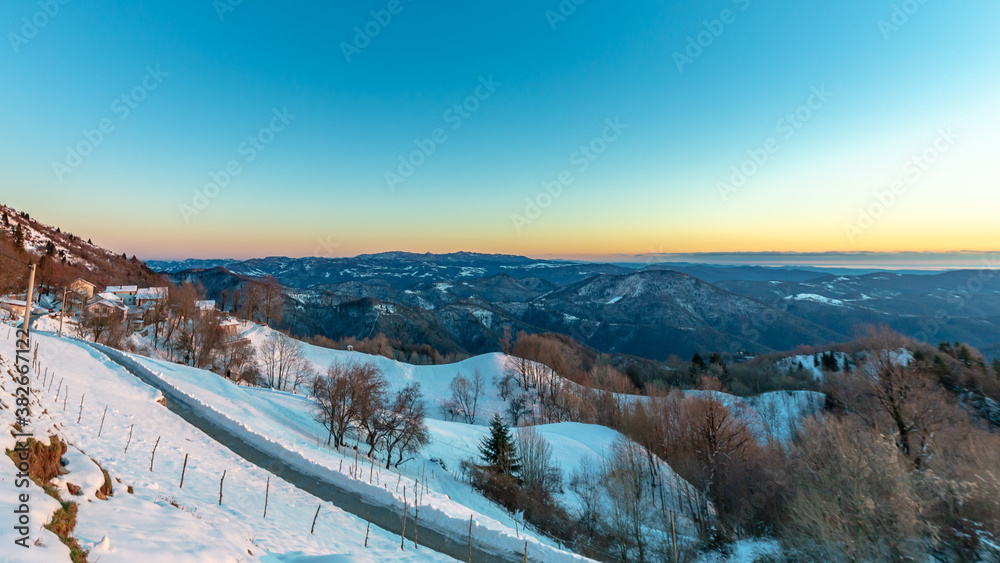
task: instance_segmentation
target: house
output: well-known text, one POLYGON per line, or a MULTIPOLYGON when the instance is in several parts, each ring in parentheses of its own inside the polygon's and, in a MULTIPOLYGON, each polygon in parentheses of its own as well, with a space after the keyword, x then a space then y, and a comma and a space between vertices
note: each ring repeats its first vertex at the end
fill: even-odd
POLYGON ((196 300, 195 303, 195 314, 199 316, 203 314, 217 312, 215 300, 196 300))
POLYGON ((92 298, 96 289, 96 285, 82 278, 77 278, 68 285, 68 290, 83 296, 88 300, 92 298))
POLYGON ((151 287, 149 288, 143 288, 138 290, 135 295, 135 305, 140 308, 146 307, 156 303, 161 303, 167 300, 168 294, 168 287, 151 287))
POLYGON ((100 294, 84 307, 88 314, 93 315, 120 315, 123 322, 127 320, 128 312, 128 308, 124 303, 123 299, 116 296, 116 295, 105 292, 100 294))
MULTIPOLYGON (((19 319, 23 317, 26 303, 23 299, 17 299, 13 297, 8 296, 4 297, 0 297, 0 310, 6 311, 9 315, 10 318, 19 319)), ((39 308, 36 306, 32 306, 32 315, 37 315, 44 314, 48 311, 39 308)))
POLYGON ((136 296, 139 290, 137 285, 127 285, 123 286, 108 286, 103 293, 110 293, 115 295, 122 299, 125 305, 133 305, 135 302, 136 296))
POLYGON ((238 336, 239 322, 231 317, 227 317, 219 321, 219 326, 224 338, 229 339, 235 338, 238 336))

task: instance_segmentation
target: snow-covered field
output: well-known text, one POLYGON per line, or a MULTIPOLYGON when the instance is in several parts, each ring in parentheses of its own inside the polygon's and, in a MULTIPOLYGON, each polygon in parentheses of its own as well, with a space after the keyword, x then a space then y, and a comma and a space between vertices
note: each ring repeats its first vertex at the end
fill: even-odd
MULTIPOLYGON (((90 561, 131 563, 252 561, 289 563, 310 560, 308 556, 335 555, 322 561, 447 561, 451 559, 426 549, 400 551, 400 535, 372 527, 368 548, 363 547, 366 523, 275 477, 270 477, 268 517, 262 517, 268 473, 240 458, 157 403, 158 393, 84 344, 35 333, 42 370, 35 383, 33 432, 37 437, 57 433, 70 444, 68 474, 60 477, 61 489, 69 482, 86 487, 78 498, 63 490, 63 500, 75 500, 79 505, 75 535, 85 549, 91 549, 90 561), (94 461, 111 474, 115 494, 106 501, 96 500, 92 486, 99 474, 94 461), (226 470, 223 504, 218 506, 220 478, 226 470), (189 456, 183 489, 179 486, 185 454, 189 456), (322 504, 314 535, 309 533, 313 515, 322 504), (150 458, 157 439, 154 468, 150 472, 150 458), (46 369, 51 384, 40 385, 46 369), (124 450, 131 427, 132 437, 127 454, 124 450), (109 407, 101 430, 104 406, 109 407)), ((12 547, 15 532, 7 523, 0 527, 0 540, 4 546, 0 561, 69 561, 69 550, 41 526, 59 506, 34 485, 31 494, 31 536, 43 544, 27 549, 12 547)), ((14 384, 6 369, 13 365, 14 342, 0 326, 1 385, 4 407, 0 412, 4 448, 13 446, 9 431, 13 420, 10 399, 14 384)), ((6 515, 12 514, 15 495, 13 465, 0 473, 0 507, 6 515)))
MULTIPOLYGON (((75 535, 103 561, 305 561, 304 557, 337 554, 336 561, 415 560, 449 560, 428 549, 399 551, 399 534, 372 526, 368 549, 363 546, 366 522, 272 475, 244 460, 157 402, 163 396, 89 344, 43 332, 56 328, 50 319, 40 319, 35 331, 42 373, 37 374, 35 435, 56 431, 71 445, 69 474, 60 479, 75 485, 97 483, 97 462, 115 478, 115 494, 107 501, 98 500, 85 488, 75 535), (219 483, 225 470, 224 502, 218 506, 219 483), (314 513, 321 506, 315 534, 308 533, 314 513), (188 460, 183 490, 178 486, 186 453, 188 460), (264 491, 268 487, 269 509, 264 520, 264 491), (153 472, 148 466, 154 446, 156 450, 153 472), (124 450, 131 429, 133 435, 127 454, 124 450), (108 405, 107 417, 100 429, 104 406, 108 405)), ((237 385, 210 372, 143 356, 106 351, 155 383, 243 441, 319 479, 401 512, 404 490, 410 503, 415 483, 425 476, 428 486, 420 506, 420 523, 464 539, 471 516, 476 540, 506 553, 522 550, 527 541, 531 561, 571 561, 584 559, 560 548, 557 542, 527 530, 503 509, 485 499, 459 477, 460 462, 476 458, 487 420, 505 407, 493 379, 506 369, 508 360, 503 354, 487 354, 449 365, 415 366, 376 356, 304 345, 305 356, 319 373, 333 362, 373 362, 379 365, 393 390, 419 381, 426 401, 431 444, 398 471, 356 455, 353 449, 326 447, 326 430, 313 416, 313 402, 307 395, 237 385), (476 369, 488 381, 475 425, 447 421, 437 405, 451 395, 449 385, 457 373, 470 377, 476 369)), ((551 445, 563 473, 564 487, 558 498, 571 510, 578 504, 568 485, 569 477, 585 458, 601 459, 621 435, 605 427, 573 423, 536 426, 551 445)), ((743 399, 716 392, 714 397, 756 421, 761 438, 787 439, 798 420, 822 404, 821 393, 779 392, 743 399)), ((32 556, 66 550, 54 536, 38 529, 58 505, 38 500, 33 534, 47 547, 32 550, 32 556)), ((244 332, 258 347, 271 331, 257 325, 243 325, 244 332)), ((0 331, 0 355, 11 362, 15 342, 0 331)), ((0 474, 6 495, 0 502, 13 498, 9 474, 0 474)), ((0 410, 0 421, 11 423, 10 410, 0 410)), ((3 382, 6 398, 11 390, 10 378, 3 382)), ((660 466, 671 477, 669 466, 660 466)))

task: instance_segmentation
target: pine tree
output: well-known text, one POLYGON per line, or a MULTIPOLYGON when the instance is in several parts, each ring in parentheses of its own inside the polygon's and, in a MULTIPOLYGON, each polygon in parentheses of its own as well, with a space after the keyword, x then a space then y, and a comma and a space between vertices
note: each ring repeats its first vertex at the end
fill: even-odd
POLYGON ((692 376, 694 376, 707 370, 707 365, 702 357, 699 353, 695 353, 691 360, 691 364, 689 370, 692 376))
POLYGON ((3 222, 5 227, 10 227, 9 217, 7 212, 5 210, 2 215, 3 222))
POLYGON ((20 224, 17 224, 14 230, 13 235, 14 243, 17 249, 23 250, 24 246, 24 234, 20 224))
POLYGON ((515 442, 511 436, 509 427, 505 424, 499 413, 492 417, 490 424, 490 434, 484 438, 480 445, 480 455, 487 469, 493 473, 516 478, 520 468, 515 442))

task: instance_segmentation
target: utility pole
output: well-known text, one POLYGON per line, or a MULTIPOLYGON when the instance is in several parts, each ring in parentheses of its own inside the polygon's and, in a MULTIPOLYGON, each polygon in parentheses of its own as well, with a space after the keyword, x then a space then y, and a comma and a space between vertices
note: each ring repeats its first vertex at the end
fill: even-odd
POLYGON ((67 286, 64 289, 61 310, 59 331, 57 336, 61 339, 62 335, 64 319, 66 312, 67 286))
POLYGON ((35 276, 36 266, 35 264, 30 264, 30 269, 29 280, 26 297, 26 301, 23 327, 28 337, 30 344, 30 319, 33 296, 33 289, 35 276))

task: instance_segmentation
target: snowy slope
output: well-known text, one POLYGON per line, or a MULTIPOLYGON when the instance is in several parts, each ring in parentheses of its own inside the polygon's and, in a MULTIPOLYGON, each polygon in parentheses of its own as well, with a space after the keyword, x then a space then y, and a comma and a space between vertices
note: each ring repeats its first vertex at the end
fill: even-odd
MULTIPOLYGON (((274 477, 270 477, 269 511, 263 519, 264 492, 268 473, 240 458, 157 403, 159 394, 85 345, 35 333, 42 369, 36 382, 35 435, 57 432, 73 447, 67 455, 70 473, 61 480, 84 486, 97 478, 91 457, 109 472, 114 481, 115 493, 108 501, 96 500, 87 488, 81 497, 71 497, 81 505, 75 534, 83 547, 93 549, 90 561, 115 562, 237 561, 298 562, 304 556, 339 554, 339 561, 446 561, 451 559, 428 550, 400 552, 398 535, 373 527, 368 549, 364 548, 365 523, 274 477), (219 484, 224 469, 226 473, 223 504, 218 506, 219 484), (314 512, 322 503, 315 534, 308 534, 314 512), (178 486, 185 454, 189 455, 183 490, 178 486), (109 406, 101 437, 97 437, 105 404, 109 406), (150 472, 150 456, 157 438, 154 470, 150 472), (127 453, 123 450, 132 426, 133 436, 127 453), (81 423, 76 422, 84 392, 81 423), (127 485, 134 487, 134 495, 126 491, 127 485)), ((43 546, 8 555, 7 546, 2 557, 14 556, 13 561, 69 561, 68 550, 40 526, 56 508, 55 501, 36 490, 32 496, 33 524, 32 539, 41 538, 43 546)), ((0 472, 0 504, 15 498, 9 471, 0 472)), ((0 354, 8 366, 13 356, 14 342, 1 327, 0 354)), ((0 375, 3 403, 8 406, 12 383, 5 365, 0 375)), ((13 530, 1 526, 0 540, 11 546, 13 530)), ((12 410, 2 409, 0 415, 4 429, 9 425, 12 410)))

